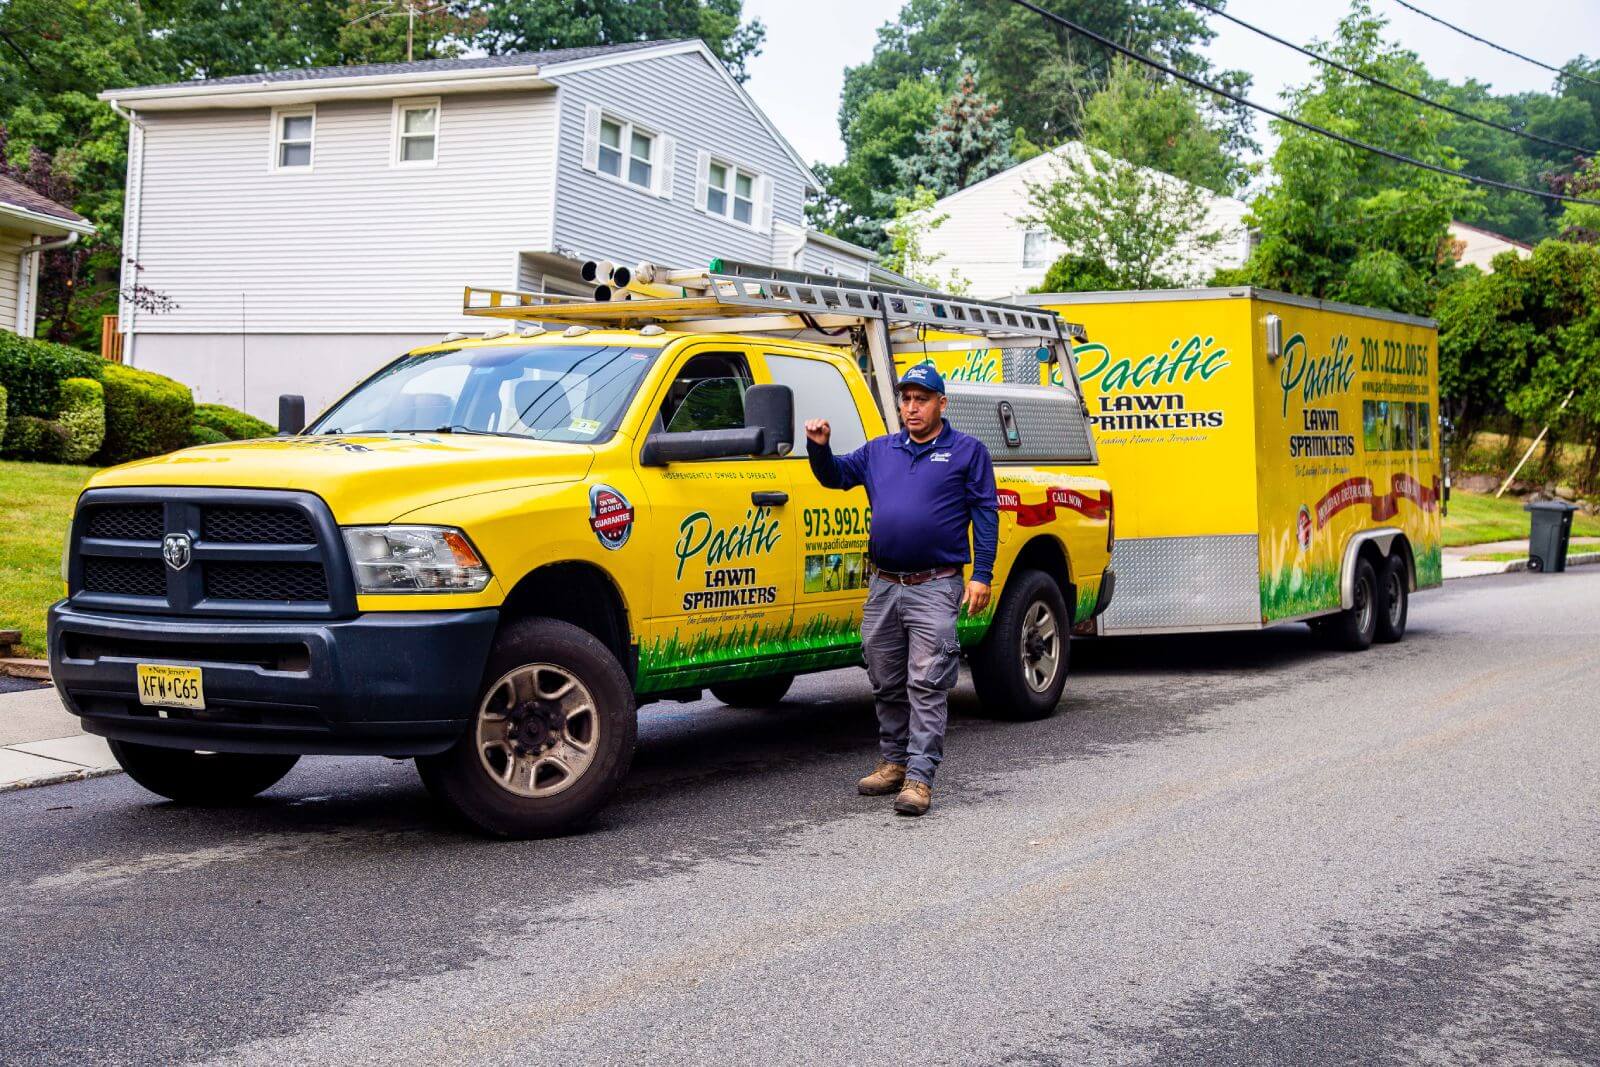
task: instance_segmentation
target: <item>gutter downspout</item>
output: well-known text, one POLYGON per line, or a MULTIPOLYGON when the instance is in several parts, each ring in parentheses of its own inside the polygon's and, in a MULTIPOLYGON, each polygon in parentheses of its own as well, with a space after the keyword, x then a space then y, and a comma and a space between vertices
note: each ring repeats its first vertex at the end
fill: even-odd
POLYGON ((63 249, 74 245, 81 235, 75 231, 54 241, 31 244, 21 251, 21 278, 18 285, 23 289, 18 304, 17 331, 20 336, 32 337, 35 323, 35 311, 38 276, 38 256, 43 252, 63 249))

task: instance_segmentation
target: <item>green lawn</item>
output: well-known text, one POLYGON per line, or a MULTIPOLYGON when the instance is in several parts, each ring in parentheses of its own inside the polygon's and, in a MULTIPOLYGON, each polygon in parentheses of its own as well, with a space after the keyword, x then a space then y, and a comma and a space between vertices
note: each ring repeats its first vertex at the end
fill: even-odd
MULTIPOLYGON (((1524 538, 1529 535, 1531 515, 1524 510, 1522 500, 1508 495, 1497 500, 1491 495, 1454 490, 1451 496, 1448 515, 1443 523, 1443 542, 1446 547, 1524 538)), ((1600 517, 1575 515, 1572 536, 1600 536, 1600 517)))
POLYGON ((21 630, 24 654, 43 658, 46 644, 46 608, 63 594, 60 566, 63 543, 75 497, 95 468, 65 465, 0 461, 0 510, 5 514, 0 526, 0 630, 21 630))

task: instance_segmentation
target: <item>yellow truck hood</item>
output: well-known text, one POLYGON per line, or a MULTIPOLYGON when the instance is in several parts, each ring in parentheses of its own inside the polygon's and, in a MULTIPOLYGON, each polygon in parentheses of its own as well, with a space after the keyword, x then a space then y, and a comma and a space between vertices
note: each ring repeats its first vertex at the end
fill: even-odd
POLYGON ((167 486, 295 489, 311 492, 325 500, 340 523, 386 523, 418 508, 456 498, 538 484, 575 481, 584 477, 595 459, 592 447, 506 437, 435 434, 384 434, 272 438, 199 446, 109 469, 94 476, 86 488, 167 486))

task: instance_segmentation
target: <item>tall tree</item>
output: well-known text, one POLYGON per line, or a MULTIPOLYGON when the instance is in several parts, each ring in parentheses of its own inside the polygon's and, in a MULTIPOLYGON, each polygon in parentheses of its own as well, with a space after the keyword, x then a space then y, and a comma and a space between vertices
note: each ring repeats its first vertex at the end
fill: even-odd
POLYGON ((654 0, 648 3, 635 0, 497 0, 479 4, 487 18, 486 26, 477 43, 492 53, 526 51, 660 39, 701 38, 741 81, 747 76, 745 64, 760 52, 766 29, 759 19, 742 21, 743 0, 654 0))
MULTIPOLYGON (((1479 196, 1457 179, 1401 164, 1281 122, 1276 124, 1281 141, 1270 162, 1274 182, 1253 202, 1251 217, 1262 236, 1248 264, 1234 276, 1269 288, 1426 314, 1437 286, 1447 280, 1454 263, 1449 254, 1447 225, 1479 196)), ((1312 82, 1290 92, 1290 113, 1308 122, 1450 169, 1460 167, 1460 157, 1441 140, 1454 126, 1448 116, 1423 112, 1411 101, 1330 68, 1320 68, 1312 82)), ((1379 74, 1384 80, 1421 92, 1428 76, 1415 55, 1383 40, 1385 21, 1374 16, 1366 0, 1356 0, 1332 41, 1317 47, 1348 65, 1379 74)))
POLYGON ((1183 86, 1125 60, 1117 60, 1104 87, 1087 101, 1083 109, 1082 142, 1121 160, 1167 174, 1221 194, 1230 194, 1242 184, 1247 172, 1240 159, 1229 150, 1229 131, 1204 111, 1204 104, 1183 86))
POLYGON ((974 75, 969 71, 962 75, 954 92, 940 108, 932 126, 916 136, 916 152, 900 162, 901 183, 905 188, 925 188, 936 198, 941 198, 1014 165, 1010 124, 999 116, 999 105, 990 101, 980 92, 974 75))

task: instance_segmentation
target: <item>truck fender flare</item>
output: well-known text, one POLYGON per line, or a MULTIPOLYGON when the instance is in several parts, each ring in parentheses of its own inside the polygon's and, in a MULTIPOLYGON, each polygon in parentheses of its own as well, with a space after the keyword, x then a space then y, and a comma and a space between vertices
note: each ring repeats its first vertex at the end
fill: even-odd
POLYGON ((1379 527, 1361 531, 1352 536, 1345 546, 1340 574, 1340 591, 1341 609, 1348 610, 1354 607, 1355 566, 1362 548, 1368 544, 1374 544, 1381 555, 1386 558, 1393 552, 1396 539, 1404 540, 1404 531, 1394 527, 1379 527))

